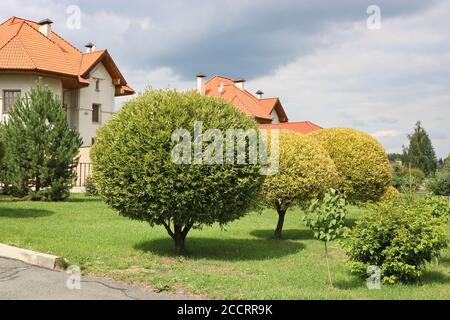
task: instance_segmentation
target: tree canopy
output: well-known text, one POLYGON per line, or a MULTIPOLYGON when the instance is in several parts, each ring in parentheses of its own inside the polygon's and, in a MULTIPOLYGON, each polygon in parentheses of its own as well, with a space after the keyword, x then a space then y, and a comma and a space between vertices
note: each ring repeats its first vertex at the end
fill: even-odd
POLYGON ((291 207, 300 204, 304 204, 313 199, 321 196, 331 188, 338 184, 338 176, 335 165, 325 149, 316 141, 308 136, 289 131, 281 131, 279 141, 279 170, 277 174, 266 178, 263 188, 263 195, 266 203, 277 210, 279 216, 278 223, 275 233, 275 238, 279 239, 281 238, 285 215, 287 210, 291 207))
POLYGON ((409 145, 406 147, 404 147, 403 156, 405 165, 410 165, 413 167, 419 168, 421 170, 428 176, 434 174, 437 168, 437 160, 434 148, 431 140, 428 134, 419 121, 416 125, 412 134, 408 135, 409 145))
MULTIPOLYGON (((108 204, 122 215, 134 219, 148 222, 151 226, 156 225, 163 225, 175 243, 176 251, 182 255, 185 251, 185 239, 191 229, 216 223, 223 225, 242 217, 248 212, 258 206, 263 177, 260 173, 261 166, 257 163, 238 164, 229 160, 232 155, 235 159, 239 148, 235 148, 232 154, 227 153, 226 162, 220 163, 229 147, 234 147, 237 141, 223 140, 223 147, 216 148, 222 134, 230 130, 259 131, 256 122, 222 99, 204 96, 193 92, 181 93, 174 91, 155 91, 149 90, 126 104, 99 132, 91 154, 94 167, 94 179, 97 191, 108 204), (203 130, 197 130, 200 122, 203 130), (209 163, 212 158, 218 161, 209 163), (179 158, 174 157, 181 151, 179 158), (185 142, 184 147, 179 144, 185 142)), ((244 159, 250 158, 251 148, 240 149, 244 159)))
POLYGON ((310 134, 311 137, 317 139, 328 152, 335 165, 341 180, 337 190, 346 195, 348 202, 357 202, 378 201, 385 193, 391 182, 392 173, 390 164, 383 146, 375 139, 368 134, 354 129, 337 128, 320 130, 310 134))

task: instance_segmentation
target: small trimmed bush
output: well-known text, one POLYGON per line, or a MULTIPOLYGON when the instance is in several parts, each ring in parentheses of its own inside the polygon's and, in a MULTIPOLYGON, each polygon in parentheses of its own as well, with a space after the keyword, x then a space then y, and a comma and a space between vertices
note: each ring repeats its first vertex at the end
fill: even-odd
POLYGON ((353 271, 365 278, 367 267, 372 266, 381 267, 382 281, 387 284, 394 284, 400 282, 410 282, 419 279, 423 274, 426 263, 431 261, 435 257, 439 257, 441 250, 447 246, 446 221, 445 217, 436 217, 429 206, 423 199, 401 198, 394 202, 371 207, 370 213, 361 217, 357 222, 355 227, 347 233, 347 240, 344 244, 353 271))
MULTIPOLYGON (((262 167, 258 164, 238 164, 176 163, 172 157, 180 142, 172 135, 181 129, 185 130, 187 140, 194 145, 195 125, 200 120, 203 124, 203 132, 209 129, 217 129, 224 133, 229 129, 259 130, 256 122, 222 99, 203 96, 194 92, 180 93, 173 91, 149 91, 126 103, 99 132, 91 154, 94 171, 93 175, 98 192, 105 202, 124 216, 132 219, 149 222, 150 226, 163 225, 174 242, 177 253, 181 254, 185 253, 185 240, 189 230, 216 223, 223 225, 240 218, 260 204, 260 195, 263 179, 259 172, 262 167)), ((188 160, 197 155, 191 147, 184 154, 188 160)), ((242 154, 248 158, 250 147, 242 154)), ((229 142, 225 141, 224 150, 229 142)), ((203 147, 209 144, 203 143, 203 147)))
POLYGON ((335 164, 338 172, 341 178, 341 183, 337 191, 345 194, 349 202, 359 202, 378 201, 385 193, 391 183, 391 167, 389 163, 387 155, 382 145, 375 139, 368 134, 354 129, 348 129, 337 128, 333 129, 324 129, 311 133, 310 136, 317 139, 329 153, 335 164))
POLYGON ((279 146, 280 153, 279 170, 277 174, 266 178, 263 188, 263 194, 265 201, 268 206, 276 209, 278 213, 278 223, 275 233, 275 239, 281 239, 283 226, 286 212, 291 207, 296 205, 305 204, 309 201, 315 198, 320 197, 331 188, 336 186, 338 182, 338 175, 334 163, 321 145, 314 140, 304 135, 289 131, 281 131, 279 137, 279 146))
POLYGON ((90 176, 88 177, 87 177, 84 185, 85 189, 85 194, 88 196, 97 196, 98 194, 97 190, 95 186, 94 179, 90 176))
POLYGON ((388 203, 393 202, 400 198, 401 197, 401 193, 395 188, 391 186, 392 187, 389 187, 385 193, 381 198, 379 201, 381 203, 388 203))

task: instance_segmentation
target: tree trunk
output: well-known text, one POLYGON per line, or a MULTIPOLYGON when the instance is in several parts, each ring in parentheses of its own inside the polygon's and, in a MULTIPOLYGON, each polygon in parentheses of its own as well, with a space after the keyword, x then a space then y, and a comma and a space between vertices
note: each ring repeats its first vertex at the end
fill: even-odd
POLYGON ((185 240, 188 233, 192 227, 192 225, 190 224, 184 226, 184 229, 182 225, 174 224, 174 227, 173 232, 170 226, 170 222, 168 223, 164 222, 162 223, 173 240, 175 244, 175 249, 177 254, 180 255, 186 255, 185 240))
POLYGON ((333 286, 331 273, 329 263, 328 256, 327 243, 326 241, 324 242, 325 246, 325 252, 327 268, 328 272, 328 275, 330 286, 333 290, 333 286))
POLYGON ((41 181, 39 177, 36 177, 35 188, 35 192, 39 192, 41 188, 41 181))
POLYGON ((282 232, 285 218, 286 210, 281 210, 283 209, 279 208, 277 210, 279 217, 277 226, 275 231, 274 238, 278 240, 282 239, 282 232))
POLYGON ((186 255, 185 242, 186 235, 183 233, 182 228, 181 226, 175 225, 174 228, 174 237, 173 239, 175 243, 175 249, 177 254, 180 255, 186 255))

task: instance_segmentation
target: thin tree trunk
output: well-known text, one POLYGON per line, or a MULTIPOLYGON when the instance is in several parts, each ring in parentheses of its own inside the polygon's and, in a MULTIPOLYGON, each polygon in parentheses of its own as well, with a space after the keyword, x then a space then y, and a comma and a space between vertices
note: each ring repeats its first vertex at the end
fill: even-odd
POLYGON ((332 287, 333 289, 333 285, 331 273, 329 264, 328 255, 327 245, 327 241, 324 242, 325 246, 325 252, 327 268, 328 272, 328 276, 331 289, 332 287))
POLYGON ((173 240, 175 244, 175 250, 178 255, 186 255, 187 252, 185 247, 185 243, 186 237, 188 233, 192 227, 192 225, 187 225, 183 227, 183 226, 174 223, 174 227, 173 231, 171 230, 170 223, 166 223, 164 222, 163 224, 169 234, 173 240))
POLYGON ((35 192, 39 192, 41 187, 41 182, 39 177, 36 177, 35 190, 35 192))
POLYGON ((279 208, 277 210, 279 217, 278 222, 274 235, 275 239, 279 240, 282 239, 282 232, 285 218, 286 212, 286 210, 281 210, 283 209, 279 208))
POLYGON ((186 235, 183 233, 182 228, 181 226, 177 225, 175 225, 174 228, 174 233, 175 249, 177 254, 180 255, 185 255, 186 251, 185 246, 185 241, 186 235))

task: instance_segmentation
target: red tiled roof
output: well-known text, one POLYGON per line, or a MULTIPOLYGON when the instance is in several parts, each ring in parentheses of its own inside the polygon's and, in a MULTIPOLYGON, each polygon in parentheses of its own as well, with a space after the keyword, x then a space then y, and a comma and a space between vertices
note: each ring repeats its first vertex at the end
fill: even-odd
POLYGON ((293 122, 274 124, 263 124, 259 126, 263 129, 272 129, 289 130, 302 133, 307 133, 323 129, 323 128, 309 121, 305 121, 303 122, 293 122))
POLYGON ((15 17, 12 17, 0 25, 0 71, 12 71, 45 73, 56 74, 62 76, 76 79, 80 86, 85 86, 89 84, 87 73, 100 61, 104 62, 105 66, 114 78, 119 80, 115 83, 117 89, 118 95, 134 93, 134 90, 130 88, 106 50, 97 51, 90 53, 84 53, 65 40, 52 30, 49 38, 39 31, 39 25, 35 22, 28 20, 15 17))
MULTIPOLYGON (((274 108, 279 104, 279 107, 282 111, 282 107, 278 98, 259 99, 246 90, 242 90, 236 86, 234 80, 220 76, 215 76, 205 83, 206 94, 208 96, 212 96, 219 97, 228 101, 234 105, 245 114, 269 122, 273 120, 271 114, 274 108)), ((286 117, 285 121, 288 121, 283 109, 282 114, 282 117, 286 117)))

